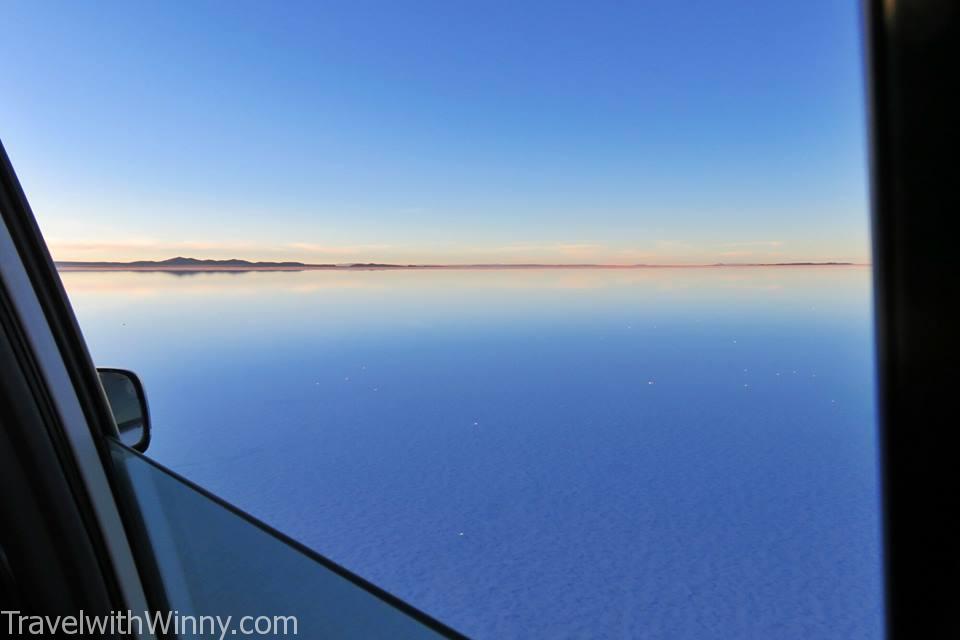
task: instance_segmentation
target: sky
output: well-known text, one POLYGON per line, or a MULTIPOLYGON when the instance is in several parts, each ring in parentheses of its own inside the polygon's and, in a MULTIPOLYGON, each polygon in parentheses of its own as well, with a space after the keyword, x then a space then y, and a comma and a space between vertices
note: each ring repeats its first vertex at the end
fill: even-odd
POLYGON ((329 262, 690 264, 720 262, 869 261, 869 241, 864 98, 858 3, 832 0, 699 2, 431 1, 350 0, 323 2, 132 2, 112 3, 4 2, 0 56, 0 135, 56 260, 162 259, 176 256, 329 262))

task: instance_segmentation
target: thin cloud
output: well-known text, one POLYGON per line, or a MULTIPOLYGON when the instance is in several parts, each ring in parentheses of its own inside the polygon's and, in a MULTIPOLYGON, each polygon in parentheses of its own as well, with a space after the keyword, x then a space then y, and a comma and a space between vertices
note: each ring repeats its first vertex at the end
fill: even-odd
POLYGON ((584 258, 591 255, 596 255, 596 253, 604 248, 603 246, 595 244, 565 244, 557 246, 556 250, 560 253, 566 256, 578 258, 584 258))
POLYGON ((584 243, 560 243, 550 244, 524 243, 522 244, 516 244, 488 247, 474 247, 469 250, 473 253, 507 253, 530 252, 542 253, 543 252, 558 252, 568 254, 580 254, 593 252, 605 249, 604 245, 584 243))
POLYGON ((689 243, 669 240, 660 240, 655 243, 656 248, 661 251, 691 251, 696 249, 695 245, 689 243))
POLYGON ((241 242, 178 241, 176 242, 160 241, 144 238, 136 238, 105 242, 101 241, 77 241, 73 240, 65 241, 54 238, 47 241, 52 250, 79 252, 99 252, 106 253, 150 250, 158 252, 188 250, 209 251, 240 250, 256 247, 253 243, 241 242))
POLYGON ((725 243, 720 246, 726 247, 767 247, 776 248, 781 247, 784 243, 778 240, 769 240, 767 241, 749 241, 743 242, 725 243))
POLYGON ((314 253, 342 256, 374 251, 380 251, 391 248, 393 245, 385 244, 334 245, 301 242, 287 244, 287 248, 314 253))
POLYGON ((653 251, 635 250, 631 250, 621 250, 615 254, 618 259, 627 262, 633 262, 655 260, 663 257, 658 253, 653 251))

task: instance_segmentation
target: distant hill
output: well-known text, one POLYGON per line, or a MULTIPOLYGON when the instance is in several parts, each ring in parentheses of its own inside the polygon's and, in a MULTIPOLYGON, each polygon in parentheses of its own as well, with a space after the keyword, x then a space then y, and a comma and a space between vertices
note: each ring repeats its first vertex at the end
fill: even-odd
POLYGON ((347 265, 350 268, 386 269, 389 268, 393 269, 398 268, 416 268, 421 265, 401 265, 385 263, 354 263, 347 265))
POLYGON ((222 260, 189 258, 185 257, 176 257, 159 261, 140 261, 124 262, 94 261, 90 262, 76 261, 56 261, 57 268, 75 269, 96 269, 175 270, 241 270, 245 269, 254 270, 281 269, 287 270, 313 268, 336 267, 332 264, 310 264, 292 261, 275 262, 265 261, 251 261, 240 259, 228 259, 222 260))
POLYGON ((284 266, 287 267, 299 267, 306 266, 305 263, 289 261, 287 262, 253 262, 241 259, 228 259, 224 260, 202 259, 180 257, 176 257, 161 261, 136 261, 127 264, 134 266, 216 266, 249 267, 255 266, 266 267, 284 266))
POLYGON ((136 261, 128 263, 112 263, 116 264, 125 264, 129 266, 172 266, 195 267, 203 266, 209 267, 307 267, 305 263, 292 261, 276 262, 256 262, 240 259, 230 259, 222 260, 189 258, 183 257, 175 257, 161 261, 136 261))

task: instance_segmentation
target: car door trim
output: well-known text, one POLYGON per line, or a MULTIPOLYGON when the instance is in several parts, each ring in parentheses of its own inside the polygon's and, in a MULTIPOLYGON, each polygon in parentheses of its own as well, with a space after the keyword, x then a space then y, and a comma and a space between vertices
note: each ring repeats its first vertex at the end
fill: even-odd
MULTIPOLYGON (((22 330, 28 342, 66 436, 95 516, 126 608, 137 613, 150 611, 137 568, 116 503, 114 494, 104 469, 102 459, 62 355, 10 232, 6 219, 0 227, 0 278, 12 302, 22 330)), ((139 637, 150 638, 154 636, 145 633, 139 637)))

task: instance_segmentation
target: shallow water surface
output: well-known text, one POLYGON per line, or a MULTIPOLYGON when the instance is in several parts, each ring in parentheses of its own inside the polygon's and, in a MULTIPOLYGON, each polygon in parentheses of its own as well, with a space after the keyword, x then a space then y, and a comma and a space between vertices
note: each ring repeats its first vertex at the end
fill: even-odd
POLYGON ((97 365, 131 368, 141 374, 154 414, 153 458, 469 635, 481 637, 880 638, 882 617, 869 269, 862 267, 604 269, 600 270, 374 271, 199 273, 68 272, 63 278, 97 365))

